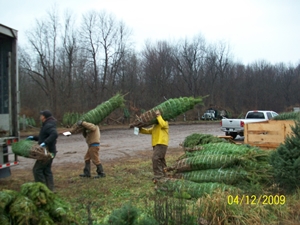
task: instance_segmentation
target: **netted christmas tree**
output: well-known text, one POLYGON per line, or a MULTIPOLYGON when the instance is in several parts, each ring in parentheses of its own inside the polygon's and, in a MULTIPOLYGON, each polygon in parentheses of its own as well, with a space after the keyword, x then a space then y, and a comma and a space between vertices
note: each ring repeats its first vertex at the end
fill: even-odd
POLYGON ((47 160, 52 158, 53 157, 51 153, 46 150, 48 149, 39 146, 36 142, 29 140, 28 140, 24 139, 26 140, 21 140, 12 144, 12 150, 14 154, 28 158, 32 158, 34 159, 47 161, 47 160))
POLYGON ((201 145, 209 143, 214 143, 227 142, 226 140, 222 139, 210 134, 205 134, 195 133, 190 135, 185 138, 183 144, 184 150, 188 150, 201 145))
POLYGON ((139 116, 137 116, 134 122, 130 124, 130 127, 142 127, 157 123, 156 116, 156 110, 159 110, 164 120, 168 120, 173 119, 189 110, 194 108, 195 105, 199 104, 203 104, 203 100, 206 96, 204 97, 196 97, 198 98, 190 97, 182 97, 178 98, 170 99, 145 112, 139 116))
POLYGON ((274 120, 300 120, 300 112, 283 112, 285 113, 280 113, 280 114, 272 118, 274 120))
POLYGON ((279 146, 276 150, 271 156, 271 160, 270 163, 273 167, 274 171, 274 175, 275 181, 279 186, 281 188, 287 192, 292 192, 296 190, 300 185, 300 122, 298 119, 292 129, 292 134, 287 136, 284 143, 279 146))
MULTIPOLYGON (((96 125, 103 121, 103 120, 115 110, 120 107, 124 105, 124 95, 122 95, 118 93, 114 96, 108 100, 102 103, 95 108, 86 113, 81 116, 78 120, 85 121, 90 123, 97 124, 96 125)), ((75 122, 70 131, 73 134, 82 132, 83 131, 83 127, 82 126, 78 126, 75 122)))

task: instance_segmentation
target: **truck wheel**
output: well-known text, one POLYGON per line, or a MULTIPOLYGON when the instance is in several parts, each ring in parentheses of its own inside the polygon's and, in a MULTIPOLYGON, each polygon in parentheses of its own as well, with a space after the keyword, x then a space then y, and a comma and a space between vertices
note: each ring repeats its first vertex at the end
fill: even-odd
POLYGON ((239 136, 243 137, 244 135, 244 133, 242 132, 238 134, 239 136))
POLYGON ((230 132, 229 134, 233 139, 234 140, 236 138, 237 134, 236 132, 230 132))

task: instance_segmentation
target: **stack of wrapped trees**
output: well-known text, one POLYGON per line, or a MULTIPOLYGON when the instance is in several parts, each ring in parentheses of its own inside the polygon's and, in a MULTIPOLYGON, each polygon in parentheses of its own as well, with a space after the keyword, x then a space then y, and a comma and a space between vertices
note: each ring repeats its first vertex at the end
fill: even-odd
POLYGON ((296 120, 300 121, 300 112, 283 112, 285 113, 280 113, 280 114, 272 118, 274 120, 296 120))
POLYGON ((182 97, 178 98, 170 99, 164 102, 148 111, 147 111, 139 116, 137 116, 134 122, 130 124, 130 127, 143 127, 151 125, 157 123, 155 111, 158 110, 160 111, 162 116, 164 120, 169 120, 173 119, 189 110, 194 108, 195 105, 199 104, 203 104, 203 98, 205 97, 196 97, 198 98, 190 97, 182 97))
MULTIPOLYGON (((96 125, 100 123, 109 115, 115 110, 120 107, 124 105, 124 95, 118 94, 115 95, 115 96, 97 106, 97 107, 82 115, 78 120, 85 121, 90 123, 97 124, 96 125)), ((79 133, 83 131, 83 127, 82 126, 78 126, 76 122, 71 128, 70 132, 73 134, 79 133)))
POLYGON ((229 191, 233 194, 240 192, 253 194, 260 191, 264 185, 268 185, 272 176, 272 168, 269 162, 269 153, 258 148, 251 147, 244 145, 238 145, 222 141, 218 141, 211 137, 211 143, 206 143, 209 139, 209 135, 193 134, 193 138, 187 137, 183 144, 184 148, 193 149, 195 151, 186 151, 185 155, 178 160, 175 165, 165 169, 172 172, 173 179, 167 179, 159 184, 164 189, 177 192, 185 191, 192 197, 198 198, 205 194, 210 194, 215 190, 219 188, 225 191, 229 191), (205 142, 203 143, 195 141, 197 136, 205 142))

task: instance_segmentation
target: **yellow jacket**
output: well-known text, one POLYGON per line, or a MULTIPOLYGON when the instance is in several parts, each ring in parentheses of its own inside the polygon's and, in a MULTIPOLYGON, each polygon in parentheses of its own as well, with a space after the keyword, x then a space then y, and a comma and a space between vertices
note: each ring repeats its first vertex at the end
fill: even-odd
POLYGON ((163 120, 162 116, 158 116, 157 118, 158 124, 156 124, 150 128, 148 129, 144 128, 140 128, 140 133, 147 134, 152 134, 152 146, 156 146, 158 144, 164 145, 168 146, 169 138, 169 126, 168 122, 163 120))

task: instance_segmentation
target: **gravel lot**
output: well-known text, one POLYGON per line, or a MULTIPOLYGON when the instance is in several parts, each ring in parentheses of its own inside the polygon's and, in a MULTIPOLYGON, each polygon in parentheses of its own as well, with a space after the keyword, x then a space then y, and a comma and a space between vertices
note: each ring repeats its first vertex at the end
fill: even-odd
MULTIPOLYGON (((145 151, 152 151, 151 142, 151 136, 149 135, 140 134, 137 136, 133 134, 133 129, 106 129, 101 132, 101 140, 100 157, 103 162, 129 157, 135 157, 145 151)), ((57 141, 57 147, 58 153, 52 165, 61 165, 69 163, 79 163, 83 165, 83 159, 87 149, 87 146, 83 137, 81 134, 78 134, 67 137, 60 135, 57 141)), ((174 148, 178 148, 180 143, 184 140, 185 137, 193 133, 202 133, 216 135, 225 135, 221 132, 219 123, 212 123, 210 124, 201 124, 179 125, 170 125, 170 136, 169 149, 174 148)), ((20 163, 18 166, 12 167, 12 170, 23 169, 31 169, 35 161, 36 160, 20 157, 19 158, 20 163)))

